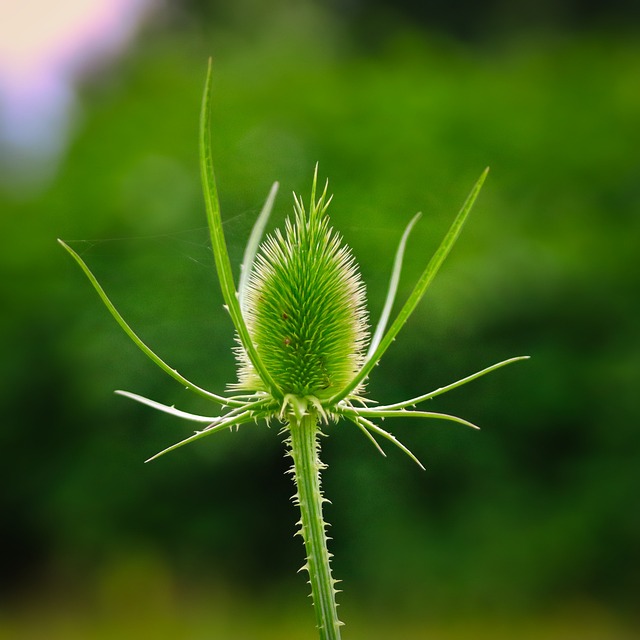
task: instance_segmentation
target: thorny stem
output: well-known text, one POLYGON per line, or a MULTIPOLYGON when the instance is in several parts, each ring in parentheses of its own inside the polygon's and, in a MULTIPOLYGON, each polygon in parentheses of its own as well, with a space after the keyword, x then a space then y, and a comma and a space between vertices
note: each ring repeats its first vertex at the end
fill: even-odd
POLYGON ((301 513, 299 534, 303 537, 307 558, 304 568, 308 571, 317 623, 321 640, 340 640, 340 623, 337 613, 335 581, 332 576, 330 564, 331 555, 327 547, 326 525, 322 513, 322 505, 326 500, 322 497, 320 474, 325 467, 319 457, 319 436, 318 415, 314 410, 298 418, 293 417, 289 425, 290 436, 288 441, 290 448, 289 454, 293 460, 293 471, 297 492, 295 498, 301 513))

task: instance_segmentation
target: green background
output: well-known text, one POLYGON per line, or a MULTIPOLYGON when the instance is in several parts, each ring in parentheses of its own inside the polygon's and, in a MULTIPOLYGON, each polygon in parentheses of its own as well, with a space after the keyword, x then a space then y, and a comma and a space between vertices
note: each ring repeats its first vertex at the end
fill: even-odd
POLYGON ((6 186, 0 191, 1 399, 3 423, 0 433, 0 638, 314 638, 300 539, 293 536, 297 519, 279 426, 261 424, 206 439, 146 466, 144 459, 191 432, 191 426, 113 395, 113 389, 127 389, 194 412, 213 411, 153 366, 122 334, 77 268, 54 241, 61 236, 82 254, 133 327, 157 353, 194 382, 221 393, 234 380, 233 331, 224 311, 209 246, 199 182, 196 130, 207 56, 214 56, 214 153, 227 239, 235 265, 272 181, 282 183, 272 224, 281 224, 292 208, 292 189, 308 198, 314 164, 330 181, 332 218, 361 265, 374 323, 383 303, 395 247, 406 223, 417 210, 424 215, 410 240, 399 295, 405 298, 478 175, 490 164, 491 174, 457 246, 430 291, 369 381, 370 396, 389 403, 433 389, 506 357, 528 354, 532 358, 432 401, 429 409, 455 413, 482 426, 480 433, 439 422, 384 422, 428 467, 424 473, 394 448, 383 459, 350 424, 332 426, 322 448, 335 574, 344 581, 339 599, 346 638, 634 638, 640 628, 636 608, 640 591, 639 266, 640 224, 640 44, 635 16, 619 2, 605 16, 566 4, 562 13, 527 6, 516 16, 496 2, 482 14, 403 9, 283 1, 270 3, 240 2, 232 9, 191 2, 151 23, 117 64, 85 81, 72 139, 53 180, 39 190, 6 186))

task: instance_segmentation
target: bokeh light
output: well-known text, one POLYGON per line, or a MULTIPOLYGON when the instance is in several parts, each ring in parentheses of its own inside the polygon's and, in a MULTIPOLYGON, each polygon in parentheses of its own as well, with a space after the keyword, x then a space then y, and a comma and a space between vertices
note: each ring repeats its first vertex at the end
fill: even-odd
POLYGON ((0 136, 2 167, 10 175, 5 175, 5 181, 41 178, 50 175, 65 144, 76 113, 76 85, 82 78, 121 52, 134 35, 142 19, 152 6, 153 0, 61 0, 55 3, 55 11, 47 0, 26 0, 22 2, 3 2, 0 6, 0 136))

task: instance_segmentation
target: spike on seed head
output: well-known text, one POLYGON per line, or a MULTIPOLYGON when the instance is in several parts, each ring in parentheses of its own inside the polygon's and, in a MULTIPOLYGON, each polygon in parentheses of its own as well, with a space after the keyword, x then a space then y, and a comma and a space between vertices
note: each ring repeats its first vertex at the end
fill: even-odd
MULTIPOLYGON (((248 280, 244 315, 250 335, 265 366, 283 393, 300 397, 311 396, 321 399, 329 397, 345 386, 362 366, 368 334, 365 288, 353 256, 338 233, 331 228, 326 211, 330 200, 327 196, 327 185, 316 201, 317 171, 314 176, 310 209, 306 212, 301 199, 294 194, 294 217, 286 220, 284 233, 278 230, 263 242, 248 280)), ((237 389, 252 391, 265 390, 265 386, 243 349, 239 346, 237 353, 239 367, 237 389)))

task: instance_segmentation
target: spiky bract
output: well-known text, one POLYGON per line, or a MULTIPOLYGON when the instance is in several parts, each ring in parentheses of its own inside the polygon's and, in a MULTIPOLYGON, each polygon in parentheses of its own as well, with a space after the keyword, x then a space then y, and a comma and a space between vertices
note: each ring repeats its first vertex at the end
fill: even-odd
MULTIPOLYGON (((279 229, 263 243, 248 281, 243 312, 249 332, 262 361, 283 394, 301 397, 312 396, 319 399, 330 397, 350 382, 362 365, 368 333, 365 288, 350 250, 330 225, 326 212, 329 202, 325 192, 315 201, 316 176, 315 175, 308 215, 300 198, 295 197, 294 218, 286 221, 284 235, 279 229)), ((238 383, 235 388, 250 391, 267 390, 243 348, 239 347, 237 352, 239 361, 238 383)))

